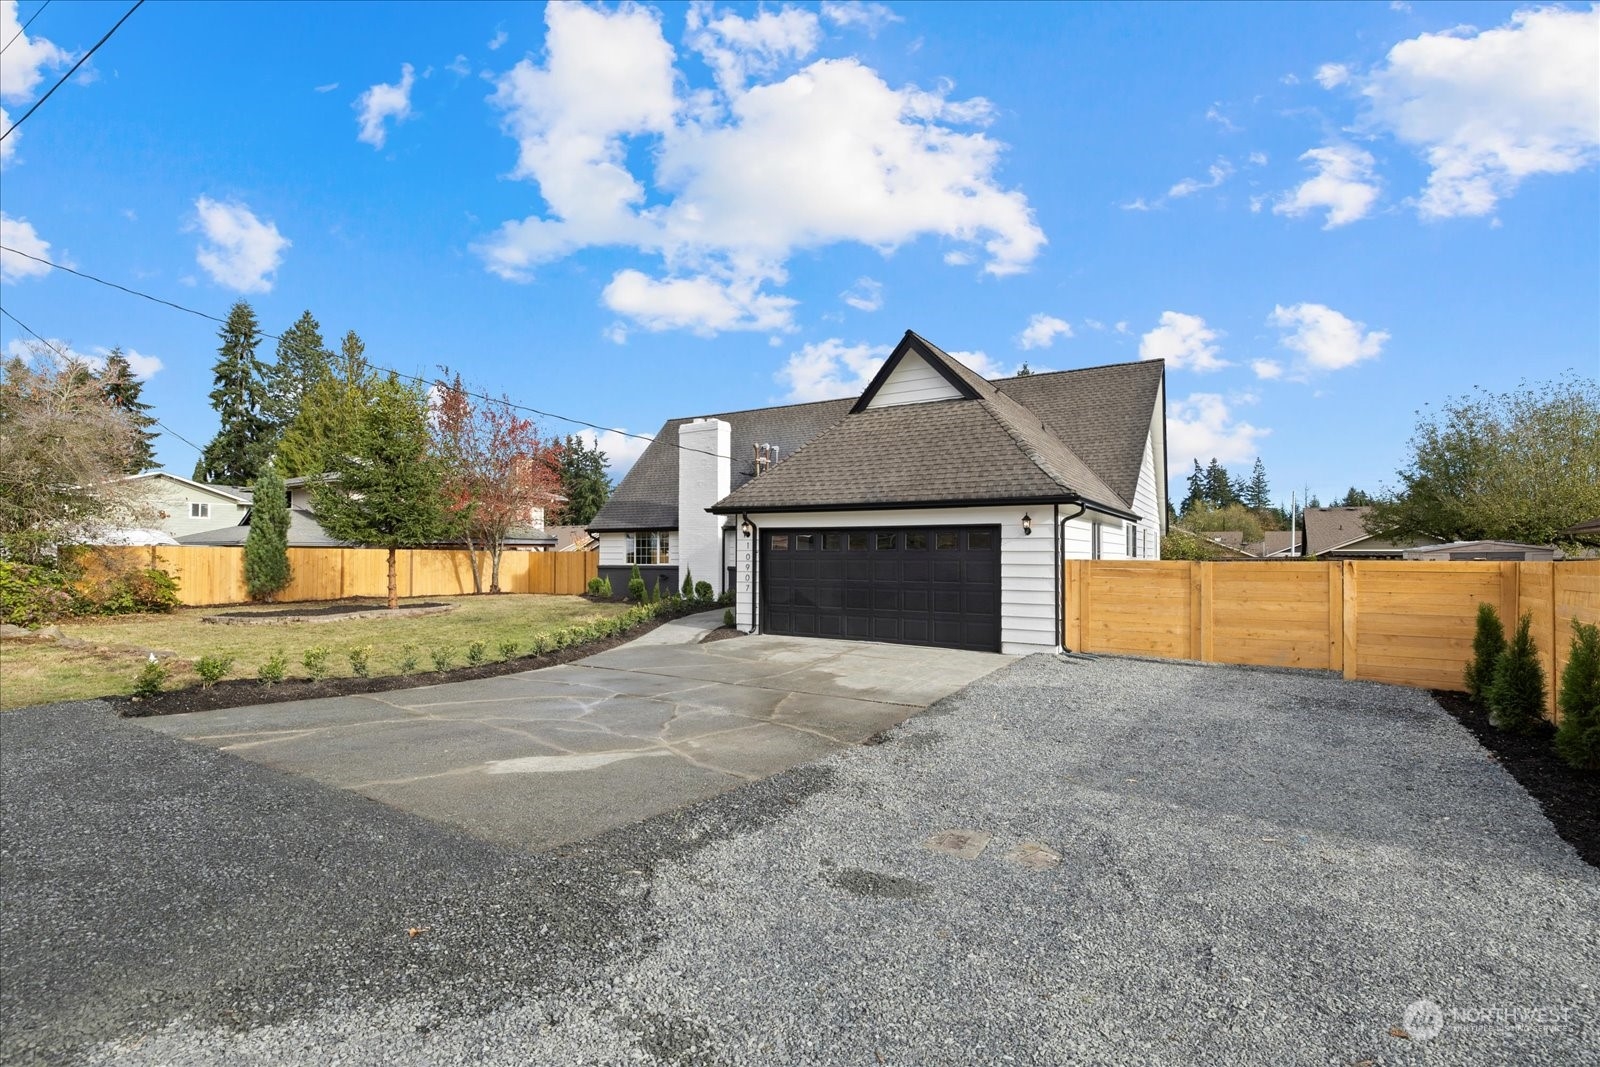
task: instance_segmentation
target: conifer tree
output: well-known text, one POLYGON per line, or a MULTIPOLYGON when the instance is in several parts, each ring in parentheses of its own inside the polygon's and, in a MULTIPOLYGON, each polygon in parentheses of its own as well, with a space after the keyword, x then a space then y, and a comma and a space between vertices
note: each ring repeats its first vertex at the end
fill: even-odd
POLYGON ((1271 508, 1271 498, 1270 489, 1264 465, 1258 456, 1254 463, 1251 476, 1241 495, 1243 503, 1252 510, 1265 511, 1271 508))
POLYGON ((1494 677, 1486 693, 1491 722, 1500 729, 1515 733, 1531 733, 1541 720, 1545 701, 1545 682, 1543 669, 1537 657, 1537 649, 1531 634, 1531 614, 1524 614, 1505 652, 1497 661, 1494 677))
POLYGON ((123 412, 136 433, 127 461, 126 474, 138 474, 158 467, 152 442, 160 435, 151 429, 158 421, 148 413, 151 406, 140 399, 143 383, 133 375, 130 365, 120 346, 111 349, 106 358, 105 366, 98 376, 103 396, 115 408, 123 412))
POLYGON ((249 485, 255 481, 257 472, 270 453, 271 435, 263 410, 263 379, 265 368, 255 354, 262 335, 255 313, 247 301, 236 302, 218 336, 222 341, 213 371, 214 385, 209 398, 220 419, 219 429, 204 451, 195 469, 195 480, 214 484, 249 485))
POLYGON ((277 447, 277 464, 284 477, 315 475, 329 469, 330 456, 341 450, 343 440, 357 421, 375 379, 364 354, 365 345, 355 331, 349 331, 343 340, 340 355, 332 361, 327 374, 321 376, 307 388, 298 410, 283 433, 277 447))
POLYGON ((1558 701, 1561 717, 1555 741, 1556 752, 1570 765, 1585 770, 1600 770, 1600 627, 1583 623, 1573 619, 1574 636, 1568 660, 1562 675, 1558 701))
POLYGON ((266 600, 289 585, 292 575, 287 552, 287 537, 290 518, 286 487, 270 459, 264 466, 254 486, 248 533, 244 551, 244 566, 247 589, 252 600, 266 600))
POLYGON ((559 469, 561 485, 560 492, 566 499, 561 509, 561 522, 572 525, 587 525, 608 501, 612 486, 606 470, 607 460, 605 452, 587 443, 582 436, 568 435, 561 447, 559 469))
POLYGON ((330 373, 334 356, 325 346, 319 323, 308 310, 279 338, 275 361, 266 372, 263 411, 272 428, 275 437, 281 437, 301 410, 308 395, 330 373))

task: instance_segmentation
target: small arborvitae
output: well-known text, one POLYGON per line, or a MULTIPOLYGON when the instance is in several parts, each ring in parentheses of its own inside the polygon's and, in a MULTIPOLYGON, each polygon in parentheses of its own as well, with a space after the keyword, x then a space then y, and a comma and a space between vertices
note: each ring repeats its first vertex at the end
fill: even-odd
POLYGON ((1545 681, 1543 669, 1537 658, 1537 650, 1531 634, 1531 615, 1526 614, 1521 617, 1514 637, 1497 663, 1493 679, 1486 693, 1491 721, 1500 729, 1514 733, 1528 733, 1533 731, 1541 720, 1545 699, 1545 681))
POLYGON ((1495 609, 1490 603, 1479 603, 1473 647, 1473 657, 1467 666, 1464 679, 1467 690, 1473 701, 1481 705, 1494 678, 1496 665, 1505 651, 1506 645, 1503 626, 1495 609))
POLYGON ((1600 626, 1585 624, 1573 620, 1574 635, 1568 661, 1562 673, 1558 701, 1561 717, 1555 740, 1556 753, 1571 766, 1592 771, 1600 770, 1600 626))

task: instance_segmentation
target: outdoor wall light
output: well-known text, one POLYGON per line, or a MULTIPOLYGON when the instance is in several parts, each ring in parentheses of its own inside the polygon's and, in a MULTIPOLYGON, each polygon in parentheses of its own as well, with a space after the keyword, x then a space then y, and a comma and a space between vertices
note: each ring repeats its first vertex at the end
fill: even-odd
POLYGON ((1021 521, 1021 525, 1024 535, 1031 535, 1032 531, 1032 524, 1031 517, 1025 513, 1021 521))
POLYGON ((741 521, 739 528, 742 535, 747 538, 751 536, 753 527, 749 519, 746 518, 741 521))

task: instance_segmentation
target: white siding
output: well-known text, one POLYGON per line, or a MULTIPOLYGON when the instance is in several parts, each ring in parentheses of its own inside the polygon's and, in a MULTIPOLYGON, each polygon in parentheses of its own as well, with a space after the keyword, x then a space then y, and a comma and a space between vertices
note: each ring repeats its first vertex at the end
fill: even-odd
POLYGON ((943 375, 919 355, 908 352, 866 406, 870 409, 958 398, 962 395, 943 375))
POLYGON ((626 558, 626 535, 621 532, 608 532, 599 532, 599 567, 623 567, 628 566, 626 558))
MULTIPOLYGON (((1037 506, 1028 511, 1033 519, 1033 534, 1024 536, 1020 523, 1025 508, 1018 506, 1002 507, 820 513, 793 513, 752 516, 761 529, 789 529, 958 525, 996 525, 1001 531, 1001 578, 1002 652, 1017 655, 1057 650, 1057 569, 1053 554, 1050 509, 1037 506)), ((756 580, 753 540, 740 536, 738 543, 738 626, 747 632, 753 632, 752 607, 756 580)))
POLYGON ((726 580, 721 566, 723 517, 705 510, 730 492, 730 424, 718 419, 698 419, 679 426, 679 472, 678 535, 671 547, 673 561, 681 565, 680 583, 686 573, 696 581, 708 581, 719 595, 726 580))
POLYGON ((247 506, 235 498, 216 492, 197 483, 193 484, 163 476, 145 478, 141 499, 160 515, 140 524, 163 530, 175 538, 234 527, 240 523, 246 514, 247 506), (190 516, 191 503, 209 503, 209 515, 203 518, 190 516))

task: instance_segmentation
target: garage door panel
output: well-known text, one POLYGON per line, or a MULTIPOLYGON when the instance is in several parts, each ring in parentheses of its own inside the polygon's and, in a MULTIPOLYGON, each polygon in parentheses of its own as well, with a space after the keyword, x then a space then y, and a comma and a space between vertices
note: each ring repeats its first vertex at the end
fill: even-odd
POLYGON ((995 527, 913 527, 909 528, 773 531, 765 534, 762 568, 764 628, 769 632, 994 650, 1000 647, 999 589, 1001 580, 999 530, 995 527))

